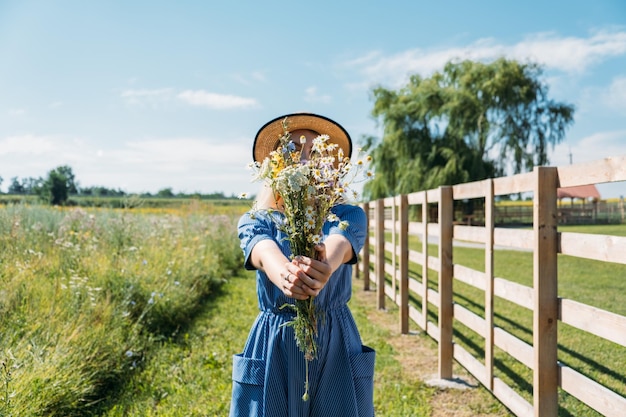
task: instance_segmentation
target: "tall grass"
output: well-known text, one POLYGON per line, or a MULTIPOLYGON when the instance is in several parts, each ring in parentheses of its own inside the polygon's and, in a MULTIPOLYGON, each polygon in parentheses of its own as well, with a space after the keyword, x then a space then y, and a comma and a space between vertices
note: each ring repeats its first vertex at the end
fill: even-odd
POLYGON ((240 268, 240 258, 232 216, 210 214, 195 207, 185 207, 176 214, 152 214, 126 210, 64 210, 51 208, 8 205, 0 211, 0 416, 91 416, 118 394, 117 390, 147 363, 156 342, 173 336, 185 328, 214 288, 240 268))

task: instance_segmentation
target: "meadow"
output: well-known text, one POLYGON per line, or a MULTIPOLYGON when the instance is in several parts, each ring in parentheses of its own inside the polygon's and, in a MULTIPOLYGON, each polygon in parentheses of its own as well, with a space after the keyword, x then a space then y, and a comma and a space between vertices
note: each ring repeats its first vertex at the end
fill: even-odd
POLYGON ((219 207, 190 203, 178 208, 175 215, 163 209, 132 210, 66 209, 11 204, 0 209, 0 360, 0 416, 90 416, 108 408, 135 373, 140 373, 158 350, 161 341, 174 338, 189 325, 215 290, 240 269, 240 256, 231 207, 226 215, 219 207))
MULTIPOLYGON (((257 309, 253 274, 243 271, 235 228, 237 217, 250 206, 245 202, 223 204, 192 200, 173 205, 138 205, 122 209, 100 208, 56 208, 12 203, 0 208, 0 416, 75 416, 79 417, 164 416, 226 416, 231 386, 231 355, 241 350, 257 309)), ((357 283, 351 307, 365 343, 377 349, 375 403, 378 416, 504 416, 510 413, 482 388, 463 392, 443 392, 424 383, 427 373, 436 369, 436 344, 416 328, 409 338, 398 336, 395 321, 397 310, 377 311, 372 293, 359 292, 357 283), (415 367, 418 358, 424 365, 415 367)), ((585 262, 578 264, 563 257, 559 266, 568 279, 561 288, 561 294, 623 314, 624 270, 585 262)), ((589 375, 597 375, 619 392, 624 385, 624 351, 562 329, 562 361, 584 368, 589 375)), ((527 253, 505 251, 496 258, 496 273, 526 284, 532 261, 527 253)), ((497 324, 527 340, 528 315, 512 306, 498 306, 497 324)), ((526 390, 529 373, 503 355, 496 357, 501 378, 526 390)), ((471 248, 455 248, 455 261, 481 269, 482 252, 471 248)), ((457 302, 479 311, 481 295, 459 285, 455 289, 457 302)), ((455 335, 457 342, 479 355, 483 349, 481 341, 463 328, 455 335)), ((595 415, 568 401, 563 415, 595 415)), ((625 233, 622 226, 611 226, 613 234, 625 233)))
MULTIPOLYGON (((222 205, 190 200, 176 207, 149 207, 126 209, 82 208, 56 208, 21 204, 0 206, 0 405, 0 417, 71 416, 81 417, 178 416, 226 416, 230 400, 232 355, 241 351, 257 310, 254 274, 243 270, 234 224, 241 213, 250 206, 246 203, 222 205)), ((424 335, 403 339, 404 347, 390 343, 394 338, 393 329, 380 324, 392 313, 377 311, 370 293, 358 292, 351 305, 365 343, 377 349, 375 404, 377 415, 392 417, 449 415, 503 416, 509 414, 483 389, 460 394, 464 401, 449 400, 465 410, 458 414, 450 413, 440 391, 423 383, 423 376, 407 368, 404 358, 414 356, 415 346, 426 345, 423 361, 432 367, 437 347, 424 335)))

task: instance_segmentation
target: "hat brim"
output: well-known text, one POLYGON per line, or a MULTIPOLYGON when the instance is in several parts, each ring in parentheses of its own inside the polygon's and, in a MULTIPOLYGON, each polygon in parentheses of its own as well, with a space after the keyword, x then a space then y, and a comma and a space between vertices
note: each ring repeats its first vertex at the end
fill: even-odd
POLYGON ((320 134, 325 134, 329 136, 328 142, 336 144, 342 149, 344 154, 349 158, 352 152, 352 144, 351 139, 347 131, 338 123, 326 117, 311 113, 291 113, 273 119, 260 128, 255 137, 253 148, 253 158, 255 162, 262 162, 273 151, 277 149, 281 138, 284 134, 283 125, 283 120, 287 118, 287 128, 289 132, 303 129, 310 130, 320 134))

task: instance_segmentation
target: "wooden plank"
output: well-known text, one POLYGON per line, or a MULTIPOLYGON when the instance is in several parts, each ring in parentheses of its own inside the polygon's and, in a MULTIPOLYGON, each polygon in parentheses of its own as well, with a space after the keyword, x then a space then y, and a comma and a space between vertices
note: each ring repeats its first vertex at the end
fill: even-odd
POLYGON ((433 270, 439 273, 440 271, 439 266, 440 268, 439 258, 431 256, 428 256, 428 265, 427 263, 428 268, 433 270))
POLYGON ((453 271, 454 277, 458 280, 476 288, 480 289, 481 291, 485 291, 486 285, 485 273, 469 268, 460 264, 455 264, 453 267, 453 271))
POLYGON ((533 416, 534 413, 533 406, 529 403, 520 395, 498 378, 494 378, 493 385, 494 387, 493 392, 496 398, 498 398, 512 413, 518 417, 528 417, 533 416))
POLYGON ((441 379, 452 379, 453 355, 453 244, 453 207, 452 188, 448 186, 439 187, 440 197, 438 212, 438 221, 440 232, 440 241, 438 247, 438 253, 440 268, 438 276, 438 289, 440 297, 439 314, 438 318, 439 322, 440 339, 438 346, 439 359, 438 360, 438 377, 441 379))
POLYGON ((385 227, 386 230, 391 229, 391 244, 392 248, 391 253, 391 263, 393 272, 391 275, 391 279, 393 291, 393 295, 397 295, 396 281, 397 277, 397 261, 399 247, 398 249, 397 245, 397 236, 399 232, 398 228, 397 213, 396 207, 397 203, 397 197, 393 197, 391 204, 391 222, 392 226, 389 228, 386 224, 385 227))
POLYGON ((429 303, 434 304, 432 305, 438 308, 439 308, 440 304, 440 297, 438 292, 434 290, 429 288, 427 292, 429 303))
POLYGON ((567 232, 560 232, 560 252, 563 254, 583 258, 622 264, 626 264, 626 237, 567 232))
POLYGON ((473 182, 458 184, 453 186, 453 198, 456 200, 470 199, 484 197, 485 188, 484 181, 475 181, 473 182))
MULTIPOLYGON (((361 252, 362 263, 363 277, 363 291, 369 291, 370 289, 370 238, 365 239, 363 248, 361 252)), ((370 214, 370 205, 367 201, 363 206, 366 216, 368 225, 369 224, 370 214)))
POLYGON ((595 184, 601 183, 621 181, 626 181, 626 155, 622 156, 611 157, 591 162, 564 166, 557 168, 558 172, 559 183, 561 187, 595 184))
POLYGON ((423 204, 426 198, 426 192, 424 191, 418 191, 420 192, 415 192, 407 195, 407 200, 409 205, 414 205, 423 204))
POLYGON ((392 285, 385 284, 385 295, 390 298, 391 298, 391 301, 393 301, 395 305, 396 303, 396 294, 391 286, 392 285))
POLYGON ((494 366, 494 265, 494 239, 495 217, 495 200, 493 180, 486 180, 483 185, 485 196, 485 225, 484 229, 485 245, 485 272, 483 276, 483 280, 485 299, 485 315, 484 324, 485 328, 484 332, 485 342, 485 367, 486 371, 485 375, 486 383, 484 384, 490 391, 493 390, 494 366))
POLYGON ((421 283, 423 296, 421 313, 422 315, 421 322, 425 323, 424 330, 428 330, 427 326, 428 320, 428 310, 429 298, 430 296, 428 287, 429 265, 438 264, 432 262, 428 254, 428 242, 431 231, 429 227, 428 219, 428 194, 424 193, 423 199, 422 212, 422 254, 424 258, 422 264, 422 279, 421 283))
POLYGON ((494 228, 494 245, 521 249, 532 250, 534 249, 534 234, 532 230, 513 229, 501 228, 494 228))
POLYGON ((603 415, 609 417, 623 417, 626 410, 626 398, 625 398, 567 366, 561 365, 560 370, 561 388, 589 406, 603 415))
POLYGON ((429 189, 431 190, 426 190, 426 196, 428 203, 439 203, 440 201, 440 190, 438 189, 429 189))
POLYGON ((481 317, 473 312, 462 306, 456 303, 453 308, 454 315, 455 319, 466 326, 470 329, 478 334, 479 336, 484 337, 485 335, 485 320, 481 317))
POLYGON ((409 290, 418 296, 422 299, 422 301, 425 299, 424 294, 422 283, 413 278, 409 278, 409 290))
POLYGON ((426 325, 421 314, 421 312, 414 307, 410 305, 409 308, 409 316, 413 322, 415 322, 421 329, 426 330, 426 325))
POLYGON ((375 269, 377 292, 377 309, 385 309, 385 295, 384 291, 385 279, 384 267, 385 261, 385 247, 384 224, 384 203, 382 199, 376 200, 375 219, 375 225, 376 223, 375 234, 376 241, 375 248, 376 260, 375 265, 375 269))
MULTIPOLYGON (((385 262, 384 267, 385 274, 391 277, 391 281, 393 282, 393 276, 395 275, 395 271, 396 271, 391 264, 386 263, 385 262)), ((394 289, 394 294, 395 292, 395 287, 391 287, 394 289)))
POLYGON ((622 346, 626 346, 626 317, 594 307, 569 299, 560 299, 560 320, 564 323, 618 344, 622 346))
POLYGON ((500 328, 496 327, 494 329, 494 344, 508 354, 532 370, 534 356, 533 347, 525 342, 500 328))
POLYGON ((417 236, 421 238, 422 234, 422 229, 423 231, 424 226, 422 222, 409 222, 408 230, 410 235, 417 236))
POLYGON ((437 324, 430 321, 427 321, 426 328, 426 333, 439 343, 440 341, 440 332, 438 327, 437 324))
POLYGON ((533 389, 534 411, 535 417, 556 417, 558 412, 557 325, 558 321, 557 226, 557 190, 558 182, 556 169, 549 167, 535 167, 533 172, 535 179, 534 189, 533 214, 534 247, 533 276, 534 302, 533 315, 533 344, 534 350, 533 373, 533 389))
POLYGON ((501 278, 494 278, 494 294, 499 297, 523 307, 532 310, 534 306, 534 293, 532 288, 501 278))
POLYGON ((400 247, 399 258, 399 329, 401 334, 409 334, 409 278, 408 274, 409 268, 409 253, 408 230, 408 202, 406 196, 402 196, 399 200, 399 218, 400 228, 399 245, 400 247))
POLYGON ((507 177, 501 177, 493 179, 494 191, 494 195, 507 195, 533 191, 534 187, 534 176, 532 172, 520 174, 507 177))
POLYGON ((454 239, 468 242, 485 243, 485 227, 476 226, 454 225, 454 239))
POLYGON ((462 346, 454 344, 454 358, 478 380, 482 384, 486 386, 488 385, 485 376, 485 366, 479 361, 475 358, 465 349, 462 346))
POLYGON ((419 265, 423 265, 425 259, 422 253, 413 250, 409 250, 409 255, 408 253, 409 259, 410 261, 415 263, 419 265))

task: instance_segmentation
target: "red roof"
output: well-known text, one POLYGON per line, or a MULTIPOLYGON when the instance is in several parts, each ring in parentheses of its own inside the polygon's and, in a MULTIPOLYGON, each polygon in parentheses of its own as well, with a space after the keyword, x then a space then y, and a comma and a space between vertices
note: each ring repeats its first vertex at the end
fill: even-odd
POLYGON ((575 198, 586 199, 591 198, 599 200, 601 197, 595 185, 591 184, 592 185, 586 185, 567 187, 557 188, 557 199, 568 198, 575 198))

